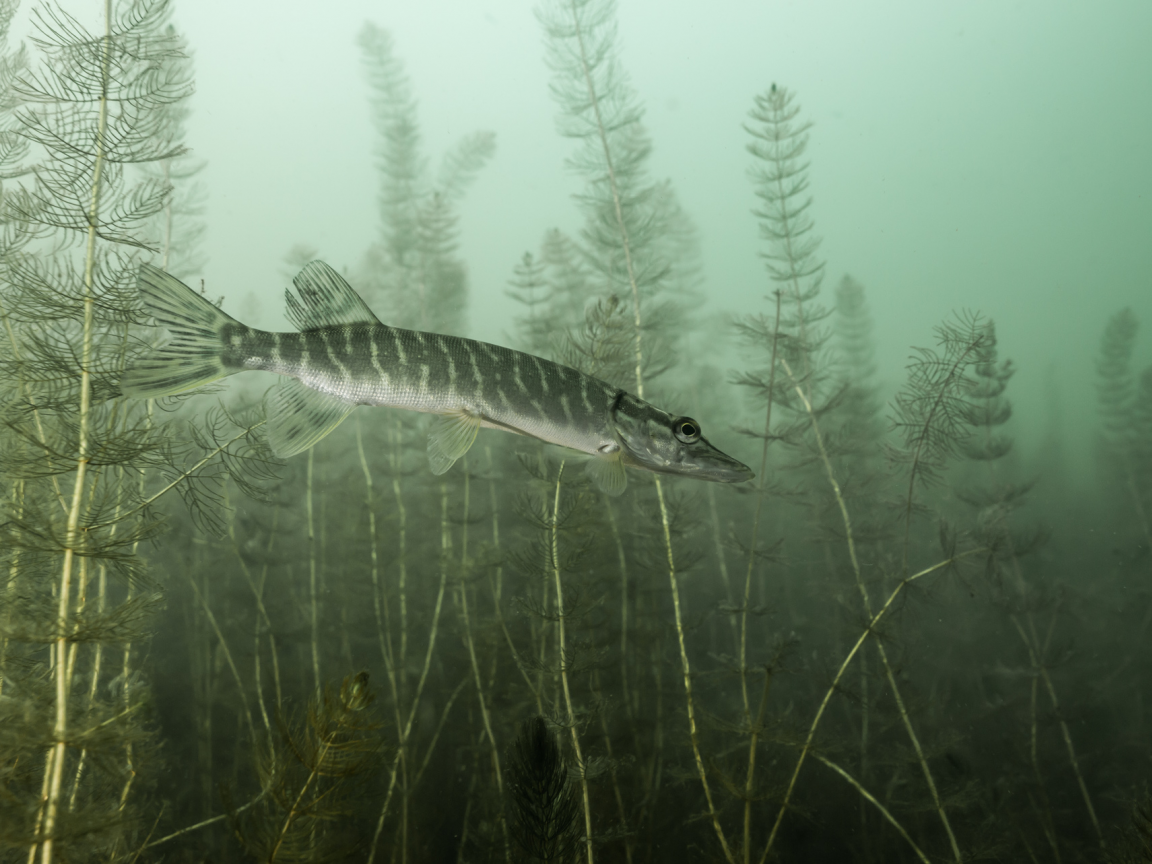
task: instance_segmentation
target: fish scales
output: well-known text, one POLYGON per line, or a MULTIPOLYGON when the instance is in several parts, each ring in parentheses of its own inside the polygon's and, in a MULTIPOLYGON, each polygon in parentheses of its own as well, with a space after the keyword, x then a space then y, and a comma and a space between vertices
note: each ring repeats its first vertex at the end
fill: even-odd
POLYGON ((607 414, 620 391, 604 382, 553 362, 504 347, 453 336, 424 333, 384 325, 365 323, 327 327, 296 333, 277 333, 229 324, 222 335, 226 346, 222 359, 226 366, 242 369, 264 370, 297 378, 308 386, 355 404, 386 406, 433 413, 464 410, 484 417, 482 426, 509 429, 587 452, 594 452, 607 427, 607 414))

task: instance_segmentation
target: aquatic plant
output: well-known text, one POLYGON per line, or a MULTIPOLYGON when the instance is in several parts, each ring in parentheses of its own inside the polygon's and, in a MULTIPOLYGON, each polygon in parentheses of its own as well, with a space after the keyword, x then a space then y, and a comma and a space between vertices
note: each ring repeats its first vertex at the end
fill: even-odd
POLYGON ((1096 365, 1096 389, 1102 424, 1102 454, 1113 477, 1124 486, 1133 516, 1146 544, 1152 548, 1152 519, 1149 502, 1152 498, 1152 449, 1148 444, 1148 432, 1152 425, 1152 368, 1138 378, 1131 365, 1139 323, 1131 309, 1127 308, 1115 314, 1109 319, 1102 337, 1096 365))
POLYGON ((372 295, 376 293, 390 311, 387 321, 392 325, 428 331, 463 334, 467 296, 463 266, 456 258, 456 219, 454 208, 495 150, 495 136, 489 132, 478 132, 464 138, 443 156, 436 179, 428 180, 425 156, 421 153, 416 103, 402 62, 396 55, 390 34, 372 23, 366 23, 358 38, 369 85, 371 116, 379 136, 376 152, 380 181, 379 206, 382 238, 369 251, 359 283, 372 295))
MULTIPOLYGON (((582 235, 589 251, 588 260, 610 291, 618 291, 631 299, 633 375, 628 385, 643 399, 646 379, 674 365, 654 338, 653 319, 665 325, 675 320, 675 301, 666 290, 678 262, 663 241, 677 211, 666 186, 648 180, 646 165, 650 144, 641 123, 642 109, 622 70, 615 44, 614 4, 600 0, 559 0, 540 9, 539 15, 547 33, 548 60, 553 72, 552 92, 563 112, 558 123, 562 134, 577 141, 577 153, 569 160, 569 167, 583 176, 587 187, 578 197, 587 217, 582 235)), ((707 801, 708 811, 726 856, 732 857, 715 811, 712 792, 700 747, 690 663, 686 646, 676 554, 673 544, 674 514, 665 495, 660 476, 652 477, 659 515, 658 525, 672 600, 690 738, 697 774, 707 801)), ((590 814, 586 803, 586 859, 593 864, 593 844, 590 814)))
POLYGON ((257 750, 261 793, 259 804, 233 817, 233 826, 244 848, 257 860, 264 862, 345 860, 356 848, 339 823, 356 811, 365 775, 376 766, 380 743, 377 723, 370 708, 373 698, 365 671, 345 678, 337 692, 326 686, 321 696, 310 699, 304 721, 297 726, 289 718, 280 718, 280 742, 257 750))
MULTIPOLYGON (((766 89, 748 119, 767 282, 761 314, 740 319, 750 349, 730 388, 704 343, 721 337, 681 309, 699 280, 690 227, 668 184, 652 179, 640 98, 627 82, 611 4, 555 0, 542 13, 563 132, 572 134, 582 231, 549 231, 510 274, 522 311, 510 341, 628 388, 686 400, 718 438, 741 426, 759 476, 744 490, 641 477, 618 499, 599 494, 570 456, 526 438, 484 433, 452 473, 429 475, 423 427, 402 413, 365 412, 299 457, 270 463, 259 439, 258 399, 238 388, 206 419, 216 396, 129 403, 116 395, 122 365, 153 341, 136 307, 135 268, 143 259, 180 268, 196 234, 166 186, 195 185, 179 146, 181 113, 151 102, 140 154, 164 156, 144 172, 114 166, 104 175, 94 257, 88 453, 76 532, 67 521, 78 461, 87 243, 72 244, 44 180, 72 163, 21 131, 26 118, 59 102, 35 101, 2 117, 0 464, 4 504, 0 592, 0 860, 54 859, 151 860, 649 861, 680 857, 740 861, 1094 860, 1125 814, 1146 757, 1141 681, 1149 610, 1137 504, 1147 502, 1146 451, 1152 384, 1134 368, 1135 328, 1121 316, 1101 343, 1102 471, 1082 491, 1059 502, 1069 521, 1095 525, 1093 487, 1113 522, 1089 540, 1071 528, 1041 546, 1031 525, 1054 493, 1031 472, 1027 437, 1011 438, 1009 392, 1017 385, 988 318, 954 315, 912 359, 883 424, 883 394, 895 370, 875 368, 866 291, 845 277, 825 310, 806 119, 792 90, 766 89), (137 222, 115 222, 129 180, 147 178, 137 222), (44 827, 59 737, 65 754, 51 838, 44 827), (65 631, 59 625, 64 548, 75 552, 65 631), (67 724, 57 737, 57 653, 63 654, 67 724)), ((464 308, 454 204, 488 153, 481 135, 463 139, 438 173, 426 171, 413 94, 390 39, 371 27, 360 37, 379 135, 380 228, 376 244, 348 278, 409 318, 449 330, 465 323, 428 305, 436 296, 464 308)), ((181 41, 158 16, 155 23, 154 81, 186 81, 191 72, 181 41)), ((99 83, 101 48, 120 37, 94 34, 68 57, 87 57, 99 83)), ((0 74, 25 75, 17 53, 0 74)), ((293 268, 316 254, 300 245, 293 268)), ((84 210, 73 228, 87 240, 84 210)))
POLYGON ((518 844, 532 858, 543 861, 568 861, 578 847, 580 839, 577 827, 578 805, 561 752, 543 717, 535 716, 523 724, 512 755, 510 783, 516 808, 514 831, 518 844))
MULTIPOLYGON (((5 448, 1 468, 13 494, 5 499, 6 635, 4 666, 9 766, 21 766, 6 784, 3 843, 25 848, 30 859, 108 857, 124 851, 140 828, 142 794, 149 785, 151 699, 132 648, 146 637, 146 623, 162 601, 138 554, 139 543, 157 536, 163 526, 153 504, 168 491, 179 489, 195 514, 211 521, 212 476, 235 475, 243 483, 261 474, 262 455, 250 432, 260 424, 217 412, 189 426, 118 399, 118 381, 126 360, 139 351, 134 268, 148 250, 149 225, 172 201, 171 173, 136 174, 134 165, 170 162, 182 153, 179 104, 190 92, 190 71, 164 2, 106 3, 100 32, 91 33, 57 6, 44 4, 33 9, 37 57, 25 68, 7 67, 19 105, 5 132, 8 156, 27 160, 4 195, 2 289, 5 448), (122 648, 118 666, 110 658, 113 645, 122 648)), ((193 240, 165 231, 162 254, 193 240)))

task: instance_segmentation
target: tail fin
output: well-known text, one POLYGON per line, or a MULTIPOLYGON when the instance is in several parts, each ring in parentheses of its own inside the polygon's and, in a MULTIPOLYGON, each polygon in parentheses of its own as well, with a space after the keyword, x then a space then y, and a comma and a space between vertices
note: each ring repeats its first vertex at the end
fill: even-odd
POLYGON ((226 367, 222 361, 224 325, 239 323, 186 285, 158 268, 145 264, 138 270, 138 287, 145 308, 172 336, 171 340, 135 361, 125 372, 121 380, 121 390, 125 395, 137 398, 156 398, 182 392, 211 382, 242 370, 226 367))

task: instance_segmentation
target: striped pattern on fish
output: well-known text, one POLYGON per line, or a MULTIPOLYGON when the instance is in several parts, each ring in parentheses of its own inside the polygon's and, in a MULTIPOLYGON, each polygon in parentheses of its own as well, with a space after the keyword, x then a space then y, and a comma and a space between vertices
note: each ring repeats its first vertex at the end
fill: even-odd
POLYGON ((587 453, 595 452, 605 432, 607 412, 624 391, 603 381, 551 361, 500 346, 453 336, 418 332, 379 324, 350 324, 293 333, 262 332, 237 323, 223 326, 222 362, 226 368, 264 370, 295 378, 305 385, 356 405, 387 406, 438 414, 464 410, 481 416, 481 426, 511 430, 587 453))
POLYGON ((131 365, 120 383, 125 395, 148 399, 181 392, 244 370, 263 370, 286 376, 268 402, 268 434, 274 453, 285 458, 308 448, 338 425, 356 405, 389 406, 437 415, 429 434, 428 456, 434 473, 443 473, 469 449, 480 427, 515 432, 592 455, 587 470, 598 487, 609 494, 619 494, 627 484, 623 465, 723 482, 738 482, 752 477, 750 469, 708 444, 692 418, 677 418, 601 380, 537 356, 470 339, 391 327, 380 322, 349 285, 323 262, 312 262, 293 280, 298 294, 287 293, 287 313, 300 332, 270 332, 244 326, 167 273, 145 264, 140 268, 139 287, 145 307, 172 335, 172 339, 131 365))

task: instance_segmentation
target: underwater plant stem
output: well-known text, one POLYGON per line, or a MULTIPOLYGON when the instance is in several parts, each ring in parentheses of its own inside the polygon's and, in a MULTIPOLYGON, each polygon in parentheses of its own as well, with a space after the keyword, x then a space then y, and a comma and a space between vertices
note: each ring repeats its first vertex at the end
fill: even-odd
POLYGON ((314 685, 317 698, 321 695, 321 683, 319 663, 318 630, 317 573, 316 544, 314 521, 313 481, 314 457, 314 447, 310 447, 308 453, 306 479, 306 511, 307 537, 309 553, 309 584, 312 663, 314 675, 314 685))
POLYGON ((635 715, 630 688, 628 670, 629 585, 626 556, 620 533, 615 511, 607 496, 602 496, 605 510, 617 552, 621 581, 620 590, 621 598, 620 621, 620 656, 621 690, 627 715, 631 724, 635 726, 635 715))
POLYGON ((189 581, 219 641, 227 663, 233 676, 242 704, 250 736, 253 743, 257 740, 254 723, 250 710, 244 685, 224 635, 211 608, 202 594, 194 578, 189 577, 189 581))
POLYGON ((760 859, 760 864, 764 864, 768 857, 789 804, 799 775, 806 757, 812 748, 812 743, 821 719, 845 672, 858 652, 905 587, 911 583, 987 549, 977 548, 950 557, 901 580, 878 611, 871 617, 867 626, 855 642, 838 669, 818 708, 811 724, 776 817, 772 830, 760 859))
POLYGON ((775 317, 773 330, 766 415, 764 428, 761 459, 753 520, 744 585, 741 611, 739 653, 739 663, 743 703, 746 723, 750 720, 750 712, 747 682, 746 654, 748 610, 752 577, 755 563, 759 527, 763 509, 768 450, 774 394, 782 297, 778 289, 775 294, 775 317))
POLYGON ((507 824, 503 814, 504 786, 498 745, 495 739, 489 710, 485 698, 484 687, 475 649, 467 598, 468 586, 462 583, 459 590, 461 610, 465 625, 466 640, 485 733, 491 748, 491 758, 496 781, 499 799, 500 823, 504 842, 505 860, 511 861, 510 844, 507 831, 507 824))
POLYGON ((699 732, 696 718, 689 659, 687 653, 680 598, 678 577, 673 555, 668 512, 659 475, 654 478, 661 518, 671 591, 673 602, 674 615, 685 695, 690 737, 696 769, 703 788, 710 818, 726 859, 731 864, 736 863, 719 820, 699 745, 699 732))
POLYGON ((504 786, 498 745, 494 736, 489 708, 485 699, 484 686, 476 653, 468 602, 469 587, 467 581, 470 566, 467 556, 467 534, 469 522, 470 492, 470 476, 466 455, 463 460, 464 486, 464 501, 460 566, 461 581, 457 593, 464 623, 465 638, 477 693, 485 733, 491 748, 491 755, 499 799, 499 820, 503 836, 505 857, 506 861, 511 862, 511 852, 506 820, 504 816, 504 786))
MULTIPOLYGON (((604 156, 617 226, 621 237, 621 244, 633 305, 636 394, 641 400, 644 396, 641 304, 633 259, 632 245, 623 211, 622 199, 606 128, 601 111, 600 98, 592 76, 583 27, 574 2, 567 4, 572 15, 573 32, 576 36, 581 68, 604 156)), ((710 817, 727 860, 734 864, 734 860, 718 818, 700 751, 692 691, 690 668, 686 650, 676 570, 671 542, 668 513, 660 478, 655 476, 655 485, 662 521, 684 682, 691 741, 697 770, 705 793, 710 817)), ((591 838, 589 837, 588 855, 591 862, 591 838)))
MULTIPOLYGON (((493 549, 498 552, 501 548, 499 526, 499 511, 497 489, 495 478, 495 471, 490 447, 485 445, 485 452, 489 477, 488 482, 492 529, 492 539, 493 549)), ((502 600, 503 577, 504 569, 503 564, 499 563, 495 568, 495 582, 493 586, 493 598, 498 610, 502 600)))
MULTIPOLYGON (((599 718, 614 793, 625 851, 626 864, 632 864, 633 859, 632 846, 632 835, 629 831, 627 814, 618 778, 617 763, 614 755, 610 733, 608 729, 606 711, 600 710, 596 712, 599 718)), ((599 703, 603 701, 599 669, 592 672, 593 693, 599 703)))
MULTIPOLYGON (((267 562, 263 567, 258 584, 240 552, 235 530, 235 510, 229 503, 228 488, 225 484, 224 495, 224 505, 229 515, 227 530, 230 541, 242 574, 254 596, 257 610, 253 639, 254 643, 253 664, 256 697, 266 732, 270 741, 272 737, 271 725, 264 699, 261 678, 260 644, 262 633, 262 625, 267 628, 271 647, 279 705, 279 679, 274 637, 272 633, 272 624, 263 600, 264 587, 267 579, 267 562)), ((279 512, 278 506, 274 511, 273 521, 265 554, 270 555, 275 538, 279 512)))
MULTIPOLYGON (((253 664, 254 686, 257 702, 268 739, 272 741, 272 733, 270 720, 264 698, 261 670, 261 656, 260 647, 262 622, 258 616, 255 623, 253 637, 253 664)), ((262 602, 262 596, 264 588, 265 578, 262 577, 259 587, 256 592, 258 604, 262 602)))
MULTIPOLYGON (((872 608, 867 589, 864 583, 857 554, 850 516, 832 465, 812 404, 797 380, 786 359, 781 358, 781 362, 808 414, 823 465, 843 520, 846 540, 854 577, 862 598, 865 613, 871 618, 872 608)), ((936 809, 949 840, 955 860, 960 864, 962 857, 952 828, 945 811, 921 745, 913 727, 883 643, 877 640, 876 646, 881 659, 904 726, 915 751, 936 809)))
MULTIPOLYGON (((705 492, 707 500, 713 545, 715 549, 717 567, 727 602, 731 604, 733 600, 731 581, 725 553, 720 524, 720 520, 716 504, 715 484, 707 483, 705 492)), ((736 618, 730 618, 730 625, 735 639, 737 632, 736 618)))
POLYGON ((905 525, 901 573, 907 574, 909 567, 910 528, 914 509, 913 505, 916 478, 923 461, 925 447, 929 441, 928 432, 938 412, 942 410, 942 406, 953 380, 961 374, 969 355, 983 344, 983 340, 979 338, 972 341, 951 366, 947 375, 938 387, 936 395, 920 429, 909 472, 908 490, 904 503, 904 519, 905 525))
MULTIPOLYGON (((256 796, 245 804, 227 813, 218 815, 201 821, 185 827, 165 836, 149 842, 137 849, 136 856, 138 857, 141 852, 168 842, 179 837, 219 822, 232 818, 241 813, 246 811, 264 799, 268 793, 268 789, 262 789, 256 796)), ((124 858, 117 858, 116 862, 124 858)))
POLYGON ((321 742, 321 746, 318 752, 312 755, 314 760, 311 770, 284 818, 284 822, 276 836, 265 860, 270 863, 274 862, 293 822, 302 811, 301 804, 307 791, 320 775, 328 753, 331 749, 336 738, 336 730, 327 730, 321 742))
POLYGON ((857 790, 862 799, 876 807, 884 817, 897 831, 905 840, 920 860, 926 864, 930 864, 930 860, 917 845, 899 822, 895 819, 887 808, 880 802, 858 781, 845 770, 819 753, 813 753, 814 758, 834 771, 842 777, 857 790))
POLYGON ((358 411, 355 418, 357 449, 360 463, 365 480, 365 507, 367 511, 369 528, 370 565, 374 610, 377 628, 377 636, 392 695, 394 706, 398 709, 399 699, 395 666, 390 639, 385 636, 386 626, 387 605, 381 603, 381 591, 379 575, 378 544, 377 526, 374 505, 374 483, 363 445, 362 425, 358 411))
MULTIPOLYGON (((429 764, 433 752, 454 703, 471 677, 468 673, 461 679, 447 701, 441 713, 440 719, 427 749, 423 760, 411 784, 411 788, 416 788, 429 764)), ((404 752, 403 748, 398 748, 393 760, 389 784, 370 848, 367 864, 373 864, 379 836, 382 830, 396 786, 397 775, 396 768, 401 761, 401 757, 404 752)))
MULTIPOLYGON (((448 574, 446 557, 450 542, 447 532, 447 514, 448 498, 446 485, 441 484, 442 552, 441 556, 440 579, 429 632, 427 648, 423 665, 405 724, 400 731, 398 748, 390 771, 389 791, 381 810, 373 837, 367 864, 373 864, 379 836, 383 828, 398 770, 406 752, 407 746, 426 682, 428 677, 437 640, 440 620, 448 574)), ((405 800, 410 791, 406 783, 403 793, 405 800)))
POLYGON ((1062 864, 1062 858, 1056 841, 1050 801, 1040 768, 1037 751, 1037 707, 1039 684, 1039 676, 1034 670, 1030 690, 1030 758, 1037 785, 1044 807, 1043 813, 1037 806, 1035 801, 1029 793, 1029 799, 1043 830, 1057 864, 1062 864))
POLYGON ((770 688, 772 673, 770 668, 765 668, 765 679, 755 722, 750 728, 749 754, 744 793, 743 856, 743 864, 750 864, 752 811, 756 754, 764 720, 764 716, 770 688))
MULTIPOLYGON (((19 585, 20 569, 20 551, 18 547, 12 550, 7 579, 4 584, 4 596, 9 597, 15 596, 19 585)), ((17 520, 23 518, 25 481, 21 478, 16 478, 10 488, 12 512, 17 520)), ((6 678, 3 673, 7 666, 6 662, 10 639, 5 634, 0 640, 0 697, 2 697, 6 678)), ((6 601, 3 605, 3 619, 0 623, 0 632, 8 634, 13 612, 13 604, 6 601)))
POLYGON ((491 584, 494 601, 494 606, 499 624, 515 663, 526 685, 533 696, 537 709, 537 714, 543 715, 543 705, 541 692, 533 683, 517 650, 500 607, 496 586, 491 584))
MULTIPOLYGON (((544 694, 548 637, 550 629, 542 619, 538 625, 538 630, 537 634, 539 639, 537 664, 537 692, 541 694, 541 701, 544 702, 544 694)), ((542 577, 540 609, 545 616, 549 607, 549 600, 551 588, 551 582, 547 579, 547 575, 551 570, 551 548, 548 544, 543 551, 542 577)), ((551 702, 557 702, 555 691, 551 702)), ((533 629, 535 630, 537 626, 534 622, 533 629)), ((554 692, 556 686, 554 681, 554 692)))
POLYGON ((621 246, 633 301, 636 394, 640 399, 644 397, 642 367, 642 332, 641 307, 632 251, 632 246, 624 216, 621 196, 606 126, 603 119, 599 95, 594 82, 586 44, 584 28, 575 3, 570 0, 568 7, 571 13, 573 29, 577 42, 582 73, 588 95, 588 103, 592 108, 605 162, 617 225, 621 235, 621 246))
POLYGON ((1016 615, 1012 615, 1011 619, 1027 648, 1033 667, 1039 672, 1049 696, 1053 710, 1057 717, 1070 762, 1101 849, 1106 849, 1106 844, 1087 788, 1080 769, 1074 746, 1067 723, 1062 714, 1056 692, 1046 667, 1041 663, 1032 640, 1029 639, 1016 615))
MULTIPOLYGON (((126 768, 127 774, 120 795, 119 811, 123 812, 137 774, 135 766, 133 743, 130 739, 125 745, 126 768)), ((123 645, 121 671, 125 709, 131 709, 131 692, 129 685, 133 644, 130 640, 123 645)), ((155 400, 149 398, 146 403, 145 429, 149 432, 153 429, 155 400)), ((139 471, 137 493, 139 498, 143 499, 147 473, 139 471)), ((134 584, 129 580, 125 602, 130 602, 134 595, 134 584)), ((132 544, 132 554, 136 555, 139 545, 139 537, 132 544)))
MULTIPOLYGON (((88 696, 88 705, 93 705, 97 697, 103 657, 104 640, 97 641, 91 674, 91 679, 88 696)), ((71 793, 69 797, 68 811, 74 810, 83 772, 88 754, 86 746, 81 751, 73 781, 71 793)), ((106 610, 107 588, 107 566, 103 564, 98 567, 97 615, 102 616, 106 610)))
MULTIPOLYGON (((39 407, 35 405, 29 393, 26 380, 21 376, 20 383, 21 394, 30 406, 33 419, 36 426, 38 442, 44 450, 44 456, 49 467, 53 466, 53 458, 51 450, 47 443, 47 439, 39 407)), ((19 341, 9 319, 0 296, 0 318, 4 323, 14 357, 17 363, 22 363, 23 359, 19 341)), ((58 503, 62 513, 68 513, 68 506, 60 486, 58 477, 53 471, 50 480, 58 503)), ((0 195, 0 203, 2 203, 2 195, 0 195)))
POLYGON ((566 462, 561 460, 555 482, 554 502, 551 524, 551 560, 556 596, 556 606, 559 670, 567 715, 567 722, 580 775, 585 826, 585 845, 588 864, 593 864, 593 852, 590 801, 585 762, 582 754, 570 690, 566 646, 566 619, 559 553, 559 508, 562 486, 562 478, 566 462))
POLYGON ((390 431, 392 450, 390 457, 392 472, 392 487, 397 509, 398 581, 398 598, 400 617, 400 641, 397 667, 399 674, 399 690, 402 696, 406 696, 408 627, 407 594, 407 513, 400 481, 400 458, 401 426, 398 418, 390 431))
POLYGON ((89 430, 91 399, 91 372, 95 316, 95 284, 97 221, 101 197, 109 103, 112 0, 103 0, 105 30, 101 47, 100 93, 95 143, 95 155, 89 201, 86 214, 88 226, 84 273, 83 317, 80 362, 79 406, 77 421, 77 459, 73 490, 67 517, 66 540, 58 591, 57 630, 55 644, 55 714, 52 738, 53 744, 47 753, 45 769, 50 775, 44 812, 41 864, 52 864, 54 833, 57 824, 68 732, 68 697, 65 662, 70 626, 71 583, 75 553, 81 542, 79 522, 89 456, 89 430))
POLYGON ((902 696, 897 688, 896 679, 885 649, 882 643, 876 642, 877 650, 880 656, 904 726, 914 749, 938 814, 948 836, 954 857, 958 864, 963 860, 956 839, 919 740, 913 727, 902 696))
MULTIPOLYGON (((172 245, 173 225, 173 195, 171 191, 165 198, 164 215, 164 237, 162 245, 161 270, 168 271, 169 262, 172 245)), ((162 173, 165 186, 171 188, 171 159, 163 159, 162 164, 162 173)))
POLYGON ((468 683, 471 677, 470 673, 465 673, 445 704, 436 728, 432 736, 419 767, 415 774, 411 783, 412 787, 416 788, 419 784, 430 763, 431 758, 455 701, 468 683))
MULTIPOLYGON (((181 483, 194 475, 232 444, 248 435, 256 429, 264 425, 267 421, 261 420, 245 428, 222 444, 218 446, 188 469, 183 471, 174 479, 133 509, 124 514, 121 520, 132 516, 144 510, 181 483)), ((90 532, 103 528, 110 527, 114 522, 110 521, 88 526, 86 530, 90 532)))

